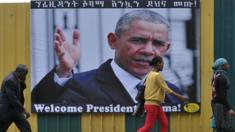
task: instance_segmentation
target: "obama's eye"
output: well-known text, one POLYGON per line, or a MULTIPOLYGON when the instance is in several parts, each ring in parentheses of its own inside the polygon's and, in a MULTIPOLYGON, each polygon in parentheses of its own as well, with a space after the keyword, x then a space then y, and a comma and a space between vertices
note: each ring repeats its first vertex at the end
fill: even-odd
POLYGON ((165 46, 165 42, 160 40, 154 40, 153 43, 154 46, 157 47, 164 47, 165 46))
POLYGON ((147 43, 148 40, 144 38, 139 37, 136 37, 132 38, 128 41, 133 43, 136 44, 143 44, 147 43))

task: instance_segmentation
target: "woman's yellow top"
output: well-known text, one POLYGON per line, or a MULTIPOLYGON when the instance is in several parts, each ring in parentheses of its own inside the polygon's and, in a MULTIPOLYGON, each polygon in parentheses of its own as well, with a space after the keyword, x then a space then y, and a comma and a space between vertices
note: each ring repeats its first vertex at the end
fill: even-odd
POLYGON ((148 75, 145 84, 145 93, 144 91, 145 104, 156 105, 158 106, 162 104, 165 98, 165 94, 168 94, 173 92, 167 85, 163 77, 160 73, 160 72, 151 71, 148 75))

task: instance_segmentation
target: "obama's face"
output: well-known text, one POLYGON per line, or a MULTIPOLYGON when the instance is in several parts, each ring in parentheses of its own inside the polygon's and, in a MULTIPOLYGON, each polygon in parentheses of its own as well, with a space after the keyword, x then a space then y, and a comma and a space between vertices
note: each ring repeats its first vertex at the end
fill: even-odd
POLYGON ((114 59, 117 64, 125 70, 135 76, 139 78, 143 78, 152 68, 149 64, 150 61, 157 55, 162 56, 165 54, 169 47, 168 34, 168 30, 169 30, 167 26, 163 24, 157 24, 141 20, 137 20, 135 21, 134 21, 129 25, 128 30, 123 31, 120 36, 118 36, 112 33, 109 34, 108 37, 110 47, 115 50, 115 57, 114 59))

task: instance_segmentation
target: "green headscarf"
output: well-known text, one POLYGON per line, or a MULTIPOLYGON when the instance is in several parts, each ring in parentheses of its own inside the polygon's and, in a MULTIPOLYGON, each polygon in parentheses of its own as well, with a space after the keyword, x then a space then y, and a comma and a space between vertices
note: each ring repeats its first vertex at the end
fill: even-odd
POLYGON ((224 58, 218 58, 214 63, 212 67, 213 70, 222 70, 222 67, 224 64, 228 64, 227 60, 224 58))

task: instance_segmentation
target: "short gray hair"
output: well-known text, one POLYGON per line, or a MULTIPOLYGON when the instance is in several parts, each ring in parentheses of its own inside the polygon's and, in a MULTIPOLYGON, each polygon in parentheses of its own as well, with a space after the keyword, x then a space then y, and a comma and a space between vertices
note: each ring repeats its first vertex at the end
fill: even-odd
POLYGON ((116 35, 119 36, 120 36, 123 31, 128 30, 129 26, 132 22, 137 20, 141 20, 157 24, 163 24, 167 26, 169 30, 170 26, 170 25, 168 21, 168 20, 158 13, 150 10, 135 10, 124 14, 124 15, 120 17, 116 25, 115 32, 116 35))

